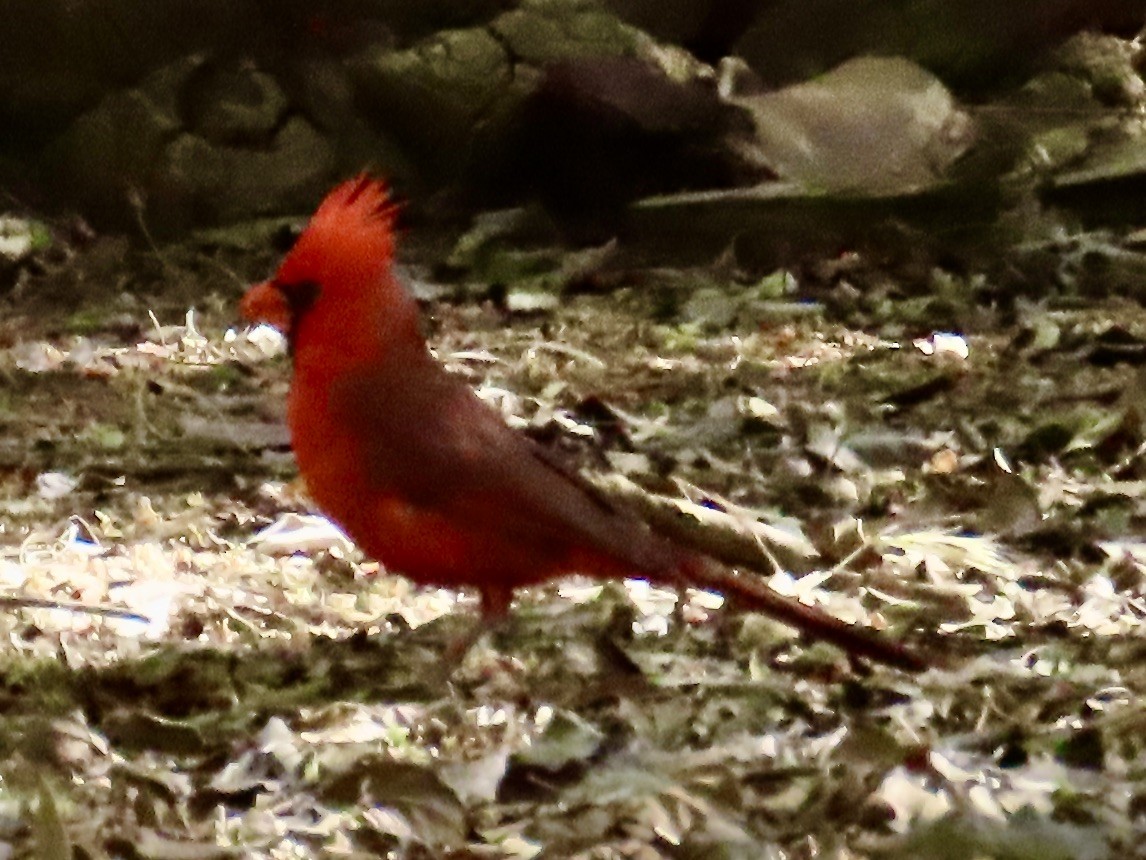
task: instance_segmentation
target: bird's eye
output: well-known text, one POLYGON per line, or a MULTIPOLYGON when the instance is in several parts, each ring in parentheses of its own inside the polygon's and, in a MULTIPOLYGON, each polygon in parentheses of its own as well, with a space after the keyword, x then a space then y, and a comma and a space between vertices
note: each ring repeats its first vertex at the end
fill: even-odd
POLYGON ((297 319, 308 310, 319 296, 320 288, 317 282, 308 280, 289 283, 275 283, 287 302, 293 317, 297 319))

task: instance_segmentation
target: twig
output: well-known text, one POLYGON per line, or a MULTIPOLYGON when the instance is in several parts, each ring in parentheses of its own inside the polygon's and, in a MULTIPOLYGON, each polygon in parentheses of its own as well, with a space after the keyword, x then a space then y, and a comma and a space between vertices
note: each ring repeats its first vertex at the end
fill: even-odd
POLYGON ((736 515, 683 500, 656 495, 645 490, 631 480, 615 474, 585 474, 586 478, 607 498, 615 500, 635 513, 656 531, 676 542, 732 567, 749 569, 770 576, 783 566, 804 569, 808 568, 808 556, 778 541, 768 541, 758 531, 764 525, 753 520, 751 528, 736 515))
POLYGON ((74 601, 65 601, 31 597, 20 597, 12 595, 0 595, 0 608, 9 609, 31 608, 40 609, 56 609, 116 619, 132 621, 144 624, 150 624, 152 620, 147 617, 131 611, 109 607, 92 606, 74 601))

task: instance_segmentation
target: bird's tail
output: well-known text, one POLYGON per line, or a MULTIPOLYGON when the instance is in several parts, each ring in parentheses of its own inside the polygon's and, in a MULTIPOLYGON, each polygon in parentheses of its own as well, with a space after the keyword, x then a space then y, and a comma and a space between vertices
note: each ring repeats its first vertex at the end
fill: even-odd
POLYGON ((918 672, 928 668, 931 662, 901 643, 890 641, 871 629, 849 624, 821 610, 780 594, 758 578, 748 575, 739 575, 706 557, 692 553, 683 558, 672 577, 674 585, 696 587, 719 592, 736 604, 761 612, 798 630, 811 637, 833 644, 854 656, 861 657, 907 671, 918 672))

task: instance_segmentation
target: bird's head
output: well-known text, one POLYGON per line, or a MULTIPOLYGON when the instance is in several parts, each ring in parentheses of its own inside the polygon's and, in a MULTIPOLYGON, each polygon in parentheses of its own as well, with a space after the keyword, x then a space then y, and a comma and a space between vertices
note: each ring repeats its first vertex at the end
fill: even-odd
POLYGON ((388 277, 394 251, 393 228, 397 209, 381 182, 364 174, 339 185, 327 195, 273 277, 248 289, 240 305, 241 314, 249 321, 267 323, 277 328, 294 341, 302 319, 315 313, 333 317, 361 313, 368 303, 387 300, 386 290, 395 288, 393 279, 388 277))

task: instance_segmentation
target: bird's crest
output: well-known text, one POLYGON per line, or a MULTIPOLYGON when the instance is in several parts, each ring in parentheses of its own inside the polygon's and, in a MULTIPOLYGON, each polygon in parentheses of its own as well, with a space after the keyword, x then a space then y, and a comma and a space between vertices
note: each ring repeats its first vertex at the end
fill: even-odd
POLYGON ((324 199, 282 265, 277 279, 289 281, 308 279, 324 281, 322 275, 335 273, 331 269, 350 269, 359 274, 366 275, 389 266, 394 252, 393 228, 398 206, 390 200, 388 190, 382 182, 366 174, 362 174, 337 186, 324 199))
POLYGON ((356 221, 361 225, 389 231, 392 227, 397 208, 390 199, 388 191, 383 182, 365 173, 344 182, 329 192, 311 219, 310 226, 320 225, 329 219, 346 227, 356 221))

